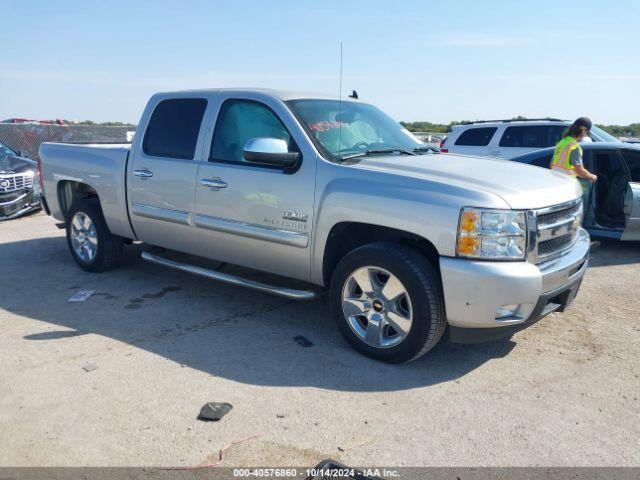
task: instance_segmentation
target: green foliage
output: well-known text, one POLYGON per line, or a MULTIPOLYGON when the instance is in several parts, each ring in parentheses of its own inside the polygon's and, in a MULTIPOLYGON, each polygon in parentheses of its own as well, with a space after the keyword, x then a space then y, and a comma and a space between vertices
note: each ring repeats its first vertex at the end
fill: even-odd
POLYGON ((604 125, 598 124, 597 126, 601 128, 611 134, 617 137, 631 137, 640 138, 640 123, 633 123, 627 126, 615 125, 604 125))
POLYGON ((425 121, 418 121, 416 122, 400 122, 400 124, 408 130, 412 132, 420 132, 443 133, 447 133, 452 130, 452 126, 461 122, 452 122, 449 124, 438 124, 425 121))
MULTIPOLYGON (((454 125, 468 123, 467 121, 455 121, 448 124, 441 124, 424 121, 406 122, 401 121, 400 124, 408 130, 412 132, 450 133, 454 125)), ((598 124, 597 126, 617 137, 631 137, 640 138, 640 123, 633 123, 627 126, 619 125, 604 125, 598 124)), ((526 120, 526 117, 519 116, 512 118, 515 120, 526 120)))

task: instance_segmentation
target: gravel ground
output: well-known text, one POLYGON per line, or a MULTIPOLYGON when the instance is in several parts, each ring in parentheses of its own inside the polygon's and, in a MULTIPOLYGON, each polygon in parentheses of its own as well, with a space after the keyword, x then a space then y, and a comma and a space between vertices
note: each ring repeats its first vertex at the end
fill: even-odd
POLYGON ((298 303, 212 282, 143 262, 132 251, 125 267, 105 274, 89 274, 79 269, 68 254, 63 231, 56 228, 53 220, 40 213, 0 224, 0 466, 193 466, 217 460, 219 449, 234 441, 257 435, 228 449, 224 465, 311 466, 328 457, 353 465, 424 466, 553 466, 640 465, 640 382, 639 311, 640 245, 611 243, 594 246, 591 264, 577 300, 565 314, 553 314, 507 341, 471 346, 442 343, 420 361, 393 367, 364 358, 347 346, 334 327, 325 301, 298 303), (231 402, 233 410, 218 423, 206 423, 195 419, 202 405, 209 401, 231 402), (71 303, 66 300, 81 289, 97 291, 85 302, 71 303), (304 349, 292 338, 302 334, 315 344, 304 349))

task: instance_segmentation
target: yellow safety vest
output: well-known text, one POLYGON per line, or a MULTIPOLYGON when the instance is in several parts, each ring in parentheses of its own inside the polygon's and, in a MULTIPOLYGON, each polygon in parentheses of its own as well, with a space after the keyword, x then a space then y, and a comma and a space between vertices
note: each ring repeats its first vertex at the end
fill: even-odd
POLYGON ((552 170, 558 171, 577 178, 574 168, 570 161, 570 154, 577 148, 582 156, 582 149, 578 142, 572 136, 568 136, 563 138, 557 143, 550 166, 552 170))

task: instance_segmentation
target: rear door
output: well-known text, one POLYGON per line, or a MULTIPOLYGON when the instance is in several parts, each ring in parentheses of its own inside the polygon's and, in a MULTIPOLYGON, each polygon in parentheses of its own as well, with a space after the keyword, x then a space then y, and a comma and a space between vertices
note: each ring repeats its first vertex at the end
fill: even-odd
POLYGON ((207 159, 200 162, 196 190, 196 218, 200 255, 243 266, 305 280, 309 278, 310 264, 311 228, 313 221, 316 163, 316 155, 300 126, 284 103, 272 97, 250 92, 235 93, 230 92, 221 94, 218 114, 212 119, 208 137, 210 144, 205 147, 207 159), (243 156, 243 148, 247 140, 258 137, 268 137, 286 140, 290 151, 301 152, 301 162, 291 171, 248 163, 243 156))
POLYGON ((622 149, 621 152, 629 174, 630 182, 625 193, 625 200, 624 209, 626 221, 625 227, 621 239, 624 240, 640 240, 640 150, 632 149, 622 149))
POLYGON ((567 127, 563 125, 554 124, 552 125, 510 125, 506 127, 499 141, 498 146, 494 153, 497 156, 508 159, 533 151, 554 146, 560 139, 567 127))
POLYGON ((199 134, 207 104, 206 98, 184 98, 152 99, 142 119, 149 118, 145 134, 135 137, 127 178, 129 195, 128 203, 132 225, 138 238, 146 243, 192 253, 196 244, 194 220, 195 210, 195 186, 198 165, 197 160, 201 154, 199 134))

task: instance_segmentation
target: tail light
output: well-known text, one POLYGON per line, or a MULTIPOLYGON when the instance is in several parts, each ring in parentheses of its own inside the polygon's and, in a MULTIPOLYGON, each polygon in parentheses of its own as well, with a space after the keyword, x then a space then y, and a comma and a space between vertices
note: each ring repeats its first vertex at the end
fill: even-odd
POLYGON ((443 153, 447 153, 449 152, 448 148, 444 148, 445 143, 447 139, 446 136, 440 143, 440 152, 443 153))
POLYGON ((449 153, 449 150, 446 148, 441 148, 440 151, 442 153, 449 153))

